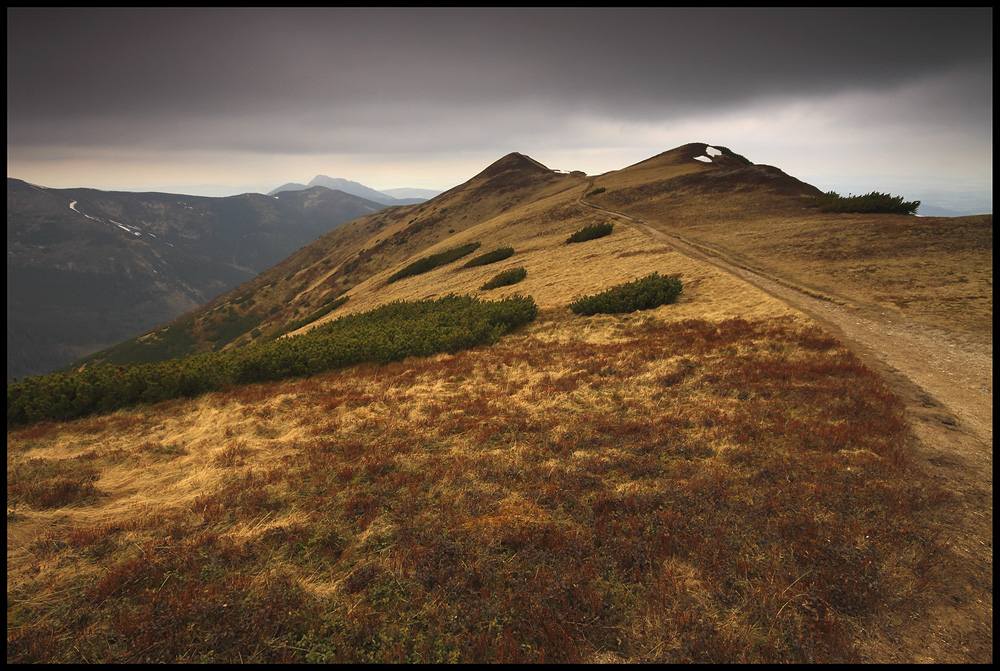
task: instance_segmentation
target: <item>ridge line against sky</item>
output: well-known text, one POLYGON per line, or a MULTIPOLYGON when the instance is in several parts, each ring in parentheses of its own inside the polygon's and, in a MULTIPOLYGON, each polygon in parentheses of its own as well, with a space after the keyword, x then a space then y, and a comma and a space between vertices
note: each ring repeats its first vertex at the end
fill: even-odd
POLYGON ((617 170, 688 142, 719 144, 826 190, 857 193, 887 191, 954 209, 992 212, 992 8, 866 9, 608 9, 231 8, 123 9, 8 8, 8 176, 51 187, 172 191, 202 196, 268 191, 286 182, 307 182, 318 174, 345 178, 378 189, 409 187, 444 190, 465 181, 508 152, 521 152, 554 169, 600 173, 617 170))

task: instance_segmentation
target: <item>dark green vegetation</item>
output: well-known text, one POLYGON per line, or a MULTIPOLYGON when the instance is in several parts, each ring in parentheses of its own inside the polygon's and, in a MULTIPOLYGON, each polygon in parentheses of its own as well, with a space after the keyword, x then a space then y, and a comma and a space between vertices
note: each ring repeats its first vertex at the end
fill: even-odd
POLYGON ((591 196, 598 195, 605 192, 606 191, 606 187, 599 187, 594 189, 586 194, 588 197, 591 196))
POLYGON ((675 302, 682 291, 682 281, 676 276, 660 276, 657 272, 646 277, 614 287, 602 293, 584 297, 574 302, 569 306, 572 311, 582 315, 630 313, 639 310, 650 309, 675 302))
POLYGON ((269 337, 272 340, 307 325, 328 314, 348 301, 350 297, 345 295, 337 298, 330 298, 326 300, 321 308, 307 317, 290 323, 280 331, 269 337))
POLYGON ((833 190, 815 199, 814 205, 824 212, 848 213, 885 214, 894 214, 913 215, 920 206, 920 201, 914 201, 904 202, 902 196, 895 196, 885 193, 872 192, 861 196, 854 196, 842 197, 833 190))
MULTIPOLYGON (((85 358, 77 363, 86 363, 95 358, 106 356, 106 363, 114 365, 148 364, 186 356, 191 353, 195 340, 192 334, 193 320, 184 320, 159 329, 142 339, 133 339, 85 358)), ((69 367, 64 367, 64 371, 69 367)))
POLYGON ((466 263, 463 267, 467 268, 476 267, 493 263, 506 259, 513 255, 514 251, 513 247, 504 247, 478 256, 466 263))
POLYGON ((478 249, 481 243, 473 242, 422 258, 410 264, 389 277, 387 282, 392 283, 408 277, 425 273, 438 267, 452 262, 478 249))
POLYGON ((566 241, 568 243, 575 243, 587 241, 610 235, 614 227, 614 223, 608 222, 604 223, 587 226, 571 235, 566 241))
POLYGON ((501 272, 482 285, 481 290, 487 290, 512 285, 517 283, 524 279, 527 274, 527 270, 522 267, 518 267, 501 272))
POLYGON ((451 295, 434 301, 395 302, 372 311, 344 317, 298 337, 275 340, 221 353, 210 353, 152 364, 91 367, 75 372, 28 378, 7 385, 7 422, 9 427, 47 420, 62 421, 97 413, 104 413, 142 403, 155 403, 179 397, 189 397, 233 385, 308 375, 366 361, 384 363, 411 356, 453 351, 494 342, 503 334, 534 319, 538 311, 532 298, 517 297, 495 302, 451 295))
MULTIPOLYGON (((196 455, 154 437, 160 424, 181 427, 180 404, 59 425, 40 425, 9 433, 8 454, 103 438, 78 456, 48 467, 33 461, 8 468, 8 501, 57 506, 30 482, 59 483, 67 510, 109 498, 124 469, 187 460, 177 470, 215 469, 217 479, 201 494, 142 509, 124 506, 114 519, 94 513, 56 527, 44 523, 28 542, 36 571, 8 589, 7 663, 317 662, 494 663, 615 661, 745 663, 845 663, 858 661, 857 640, 920 603, 943 553, 925 522, 942 495, 913 468, 901 404, 874 373, 824 331, 789 319, 658 322, 622 320, 615 342, 598 343, 518 333, 489 348, 330 373, 303 380, 246 386, 208 397, 225 449, 193 462, 196 455), (127 440, 130 452, 108 447, 105 439, 127 440), (418 399, 414 389, 436 390, 418 399)), ((7 517, 12 530, 25 512, 7 517)))
MULTIPOLYGON (((170 194, 100 191, 92 189, 50 189, 7 178, 7 297, 8 336, 7 379, 50 372, 87 355, 166 323, 249 280, 341 224, 380 210, 381 204, 319 187, 274 198, 256 194, 217 198, 170 194)), ((218 344, 234 333, 233 324, 213 344, 218 344)))

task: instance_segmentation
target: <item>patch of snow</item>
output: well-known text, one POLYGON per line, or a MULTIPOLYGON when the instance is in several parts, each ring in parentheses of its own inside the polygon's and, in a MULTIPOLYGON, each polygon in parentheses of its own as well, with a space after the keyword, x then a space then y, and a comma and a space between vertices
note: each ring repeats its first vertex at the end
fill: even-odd
POLYGON ((78 201, 74 200, 69 205, 70 209, 77 213, 81 214, 89 219, 100 222, 101 220, 81 212, 77 210, 75 206, 78 201))
POLYGON ((706 153, 709 157, 721 155, 724 153, 722 151, 716 148, 707 145, 706 149, 706 153))
POLYGON ((693 158, 695 159, 693 160, 698 160, 698 161, 711 163, 712 159, 707 156, 698 156, 693 158))
POLYGON ((136 236, 140 236, 141 232, 137 228, 129 226, 113 220, 109 219, 110 223, 114 224, 123 230, 127 232, 131 233, 136 236))

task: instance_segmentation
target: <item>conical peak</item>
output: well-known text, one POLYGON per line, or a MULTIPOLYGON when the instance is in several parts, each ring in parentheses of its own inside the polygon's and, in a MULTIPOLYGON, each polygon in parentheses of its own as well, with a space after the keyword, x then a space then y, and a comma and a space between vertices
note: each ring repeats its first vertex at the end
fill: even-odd
POLYGON ((505 172, 518 171, 526 171, 538 173, 551 173, 551 170, 537 161, 521 153, 512 152, 493 163, 480 173, 481 177, 491 177, 505 172))

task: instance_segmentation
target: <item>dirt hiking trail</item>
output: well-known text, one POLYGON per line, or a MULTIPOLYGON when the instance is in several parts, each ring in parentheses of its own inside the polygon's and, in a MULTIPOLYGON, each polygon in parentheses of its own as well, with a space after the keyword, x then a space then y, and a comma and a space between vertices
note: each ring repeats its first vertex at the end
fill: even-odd
POLYGON ((983 663, 992 659, 992 338, 927 326, 872 306, 821 298, 782 279, 761 274, 728 262, 701 244, 695 246, 632 215, 600 207, 584 200, 582 194, 577 203, 612 217, 689 256, 708 263, 746 281, 816 320, 883 376, 893 391, 905 402, 907 418, 913 429, 918 466, 954 497, 953 518, 942 522, 941 537, 952 552, 943 589, 933 600, 923 617, 906 622, 891 633, 873 632, 862 648, 865 661, 876 663, 983 663))

